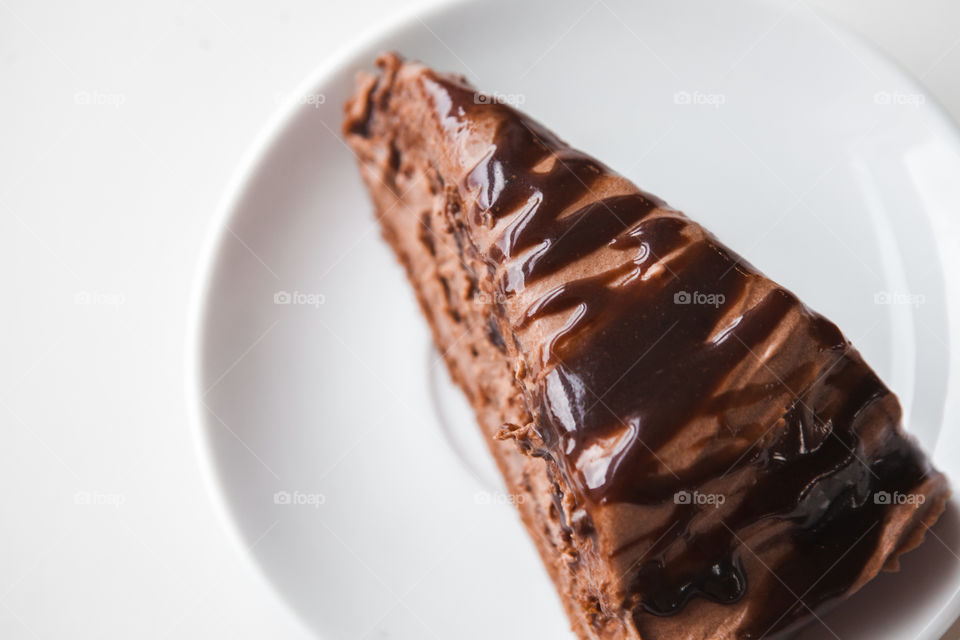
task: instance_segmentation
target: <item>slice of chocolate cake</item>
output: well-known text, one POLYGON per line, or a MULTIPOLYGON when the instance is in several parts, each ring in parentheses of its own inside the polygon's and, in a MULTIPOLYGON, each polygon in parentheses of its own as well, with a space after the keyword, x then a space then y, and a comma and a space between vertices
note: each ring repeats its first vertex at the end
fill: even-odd
MULTIPOLYGON (((899 402, 834 325, 767 278, 691 220, 510 107, 479 94, 463 80, 386 54, 377 77, 364 75, 346 108, 345 137, 357 155, 385 237, 403 265, 453 378, 469 398, 511 493, 560 594, 574 630, 582 639, 778 638, 813 620, 885 569, 896 569, 899 556, 919 544, 949 497, 947 483, 900 428, 899 402)), ((504 576, 504 591, 518 584, 515 576, 504 576)))

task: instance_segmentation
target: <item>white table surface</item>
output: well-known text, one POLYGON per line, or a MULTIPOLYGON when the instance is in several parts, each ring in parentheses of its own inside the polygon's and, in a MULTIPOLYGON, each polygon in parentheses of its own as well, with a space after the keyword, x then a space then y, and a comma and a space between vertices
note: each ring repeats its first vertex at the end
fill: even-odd
MULTIPOLYGON (((310 638, 226 535, 202 479, 184 389, 186 316, 202 243, 223 189, 244 151, 283 98, 317 65, 374 21, 388 21, 410 3, 386 0, 237 2, 210 0, 134 3, 106 0, 91 3, 0 0, 0 237, 4 240, 0 261, 0 423, 5 444, 0 450, 0 638, 310 638)), ((960 6, 949 0, 805 0, 874 43, 915 77, 960 120, 960 6)))

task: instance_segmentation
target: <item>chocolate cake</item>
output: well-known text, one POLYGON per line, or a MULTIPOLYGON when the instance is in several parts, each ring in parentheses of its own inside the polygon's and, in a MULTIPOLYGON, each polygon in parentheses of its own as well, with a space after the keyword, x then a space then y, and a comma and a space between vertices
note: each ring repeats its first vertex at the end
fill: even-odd
MULTIPOLYGON (((356 154, 386 239, 402 263, 453 378, 468 397, 525 524, 560 594, 575 633, 582 639, 778 638, 810 623, 918 545, 941 512, 949 493, 947 482, 900 427, 900 403, 833 324, 761 273, 692 220, 562 140, 529 117, 475 90, 463 80, 389 54, 379 58, 379 75, 362 75, 345 111, 344 135, 356 154)), ((504 593, 518 584, 515 576, 504 576, 504 593)))

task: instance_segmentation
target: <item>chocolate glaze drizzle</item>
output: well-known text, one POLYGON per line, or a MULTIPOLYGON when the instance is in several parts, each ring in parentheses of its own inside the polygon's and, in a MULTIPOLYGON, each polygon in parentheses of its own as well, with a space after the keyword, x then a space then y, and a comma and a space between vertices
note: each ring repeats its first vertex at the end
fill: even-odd
POLYGON ((860 436, 873 405, 886 399, 887 410, 872 413, 895 424, 899 417, 889 392, 832 323, 803 306, 790 292, 776 286, 760 297, 749 297, 762 277, 746 262, 655 197, 639 191, 600 199, 591 197, 591 186, 610 170, 510 107, 488 101, 478 106, 473 89, 448 78, 430 76, 439 116, 469 126, 468 117, 481 110, 499 122, 490 150, 466 176, 460 189, 478 203, 466 213, 472 224, 490 227, 510 218, 485 258, 500 276, 501 293, 510 296, 606 246, 625 254, 622 266, 598 275, 561 283, 532 304, 516 329, 556 313, 570 318, 546 345, 545 366, 533 403, 538 413, 536 428, 546 447, 539 455, 554 461, 583 500, 599 504, 674 505, 677 492, 709 491, 713 481, 739 478, 735 501, 705 526, 704 516, 714 505, 675 504, 674 518, 660 530, 647 531, 615 554, 637 542, 654 543, 630 576, 625 606, 633 608, 635 625, 642 631, 648 616, 675 615, 697 596, 718 603, 738 602, 751 582, 743 561, 754 553, 741 543, 746 531, 772 526, 793 545, 793 552, 772 568, 778 579, 756 599, 739 634, 744 638, 776 635, 850 589, 873 551, 887 506, 872 499, 876 491, 905 491, 917 485, 930 468, 920 452, 893 428, 868 458, 860 436), (681 471, 667 468, 660 454, 694 425, 709 435, 689 446, 702 448, 695 461, 681 471), (795 328, 786 339, 809 345, 801 354, 750 369, 785 321, 795 328), (781 407, 772 425, 743 419, 756 407, 781 407), (716 304, 682 304, 695 294, 713 295, 716 304), (730 381, 733 371, 749 371, 740 387, 730 381))

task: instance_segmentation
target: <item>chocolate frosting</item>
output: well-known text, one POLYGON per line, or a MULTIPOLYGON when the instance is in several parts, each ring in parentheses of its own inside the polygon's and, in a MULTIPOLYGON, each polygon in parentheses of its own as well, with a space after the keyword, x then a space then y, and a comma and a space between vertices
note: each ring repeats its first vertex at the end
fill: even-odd
POLYGON ((794 627, 868 580, 894 506, 877 496, 914 491, 933 478, 946 486, 911 439, 899 430, 900 409, 896 399, 835 325, 803 304, 677 210, 626 182, 589 155, 574 149, 532 119, 493 99, 477 100, 478 93, 463 81, 420 67, 418 83, 444 139, 462 145, 460 181, 455 185, 469 228, 458 232, 488 265, 501 305, 490 321, 491 341, 530 355, 526 397, 538 443, 533 453, 557 468, 589 521, 583 528, 603 553, 628 560, 618 595, 639 631, 658 628, 653 618, 678 615, 696 599, 727 605, 752 600, 736 630, 739 638, 771 637, 794 627), (769 572, 762 591, 751 590, 759 558, 769 572), (668 515, 644 521, 621 517, 633 508, 668 515))

